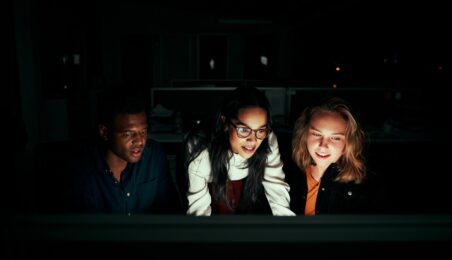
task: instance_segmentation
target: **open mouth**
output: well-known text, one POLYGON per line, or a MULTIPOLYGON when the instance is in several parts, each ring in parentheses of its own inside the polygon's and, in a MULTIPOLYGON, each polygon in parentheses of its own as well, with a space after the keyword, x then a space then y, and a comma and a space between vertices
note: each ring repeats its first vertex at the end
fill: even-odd
POLYGON ((141 156, 142 150, 143 149, 132 149, 131 152, 130 152, 133 157, 137 157, 141 156))
POLYGON ((316 155, 320 158, 324 159, 329 157, 331 155, 327 154, 322 154, 316 153, 316 155))
POLYGON ((254 153, 255 149, 256 149, 255 146, 242 146, 242 150, 246 153, 250 154, 254 153))

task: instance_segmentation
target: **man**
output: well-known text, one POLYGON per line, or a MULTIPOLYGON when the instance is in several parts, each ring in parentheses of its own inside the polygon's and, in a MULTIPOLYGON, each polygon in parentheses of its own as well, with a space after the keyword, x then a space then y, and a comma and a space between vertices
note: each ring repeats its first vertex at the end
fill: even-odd
POLYGON ((121 89, 107 89, 98 98, 98 108, 99 122, 98 129, 100 140, 96 145, 85 147, 78 151, 77 159, 72 161, 71 166, 73 173, 68 206, 71 213, 116 213, 128 215, 150 213, 160 213, 164 214, 180 212, 180 205, 174 184, 170 176, 167 157, 161 145, 147 136, 148 128, 145 103, 142 97, 130 95, 129 90, 121 89))

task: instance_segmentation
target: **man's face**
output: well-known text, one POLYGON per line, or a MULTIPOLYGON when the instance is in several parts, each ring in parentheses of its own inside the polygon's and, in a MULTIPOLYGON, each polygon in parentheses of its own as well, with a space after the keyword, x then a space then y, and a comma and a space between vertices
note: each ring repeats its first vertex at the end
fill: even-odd
POLYGON ((147 121, 146 114, 143 112, 136 114, 119 114, 114 121, 112 128, 109 131, 108 140, 109 148, 113 154, 115 154, 118 158, 130 163, 135 163, 139 161, 142 155, 144 147, 146 143, 148 126, 147 121))

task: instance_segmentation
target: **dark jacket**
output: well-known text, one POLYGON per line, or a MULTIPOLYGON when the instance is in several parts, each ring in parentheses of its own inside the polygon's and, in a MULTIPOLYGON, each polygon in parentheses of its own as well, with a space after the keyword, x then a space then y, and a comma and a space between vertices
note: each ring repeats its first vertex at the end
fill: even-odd
POLYGON ((121 175, 121 181, 117 182, 113 176, 111 171, 104 157, 104 152, 101 146, 97 145, 84 146, 78 153, 70 165, 70 172, 72 176, 68 194, 67 209, 66 211, 70 213, 115 213, 131 215, 133 214, 156 213, 182 213, 175 186, 170 175, 169 170, 167 156, 160 144, 152 140, 148 140, 144 149, 141 159, 136 163, 129 163, 121 175))
MULTIPOLYGON (((379 202, 382 198, 382 187, 373 174, 368 174, 363 182, 359 184, 352 182, 346 183, 342 183, 334 181, 339 172, 337 166, 331 165, 322 176, 316 202, 316 215, 325 214, 344 214, 367 213, 376 213, 380 212, 383 205, 379 202)), ((304 215, 307 191, 307 184, 305 172, 299 169, 294 162, 290 161, 284 164, 283 169, 286 175, 286 181, 290 186, 291 208, 297 215, 304 215)))

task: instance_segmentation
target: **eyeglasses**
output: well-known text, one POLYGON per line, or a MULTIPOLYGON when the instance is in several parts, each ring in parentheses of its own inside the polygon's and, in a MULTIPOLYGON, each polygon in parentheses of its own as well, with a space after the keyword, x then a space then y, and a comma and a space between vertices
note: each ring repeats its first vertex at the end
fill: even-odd
POLYGON ((262 140, 264 139, 271 133, 271 129, 265 128, 257 129, 255 130, 248 127, 243 126, 238 126, 231 122, 230 123, 236 130, 237 136, 240 138, 245 138, 249 137, 252 133, 253 132, 255 132, 255 137, 258 139, 262 140))

